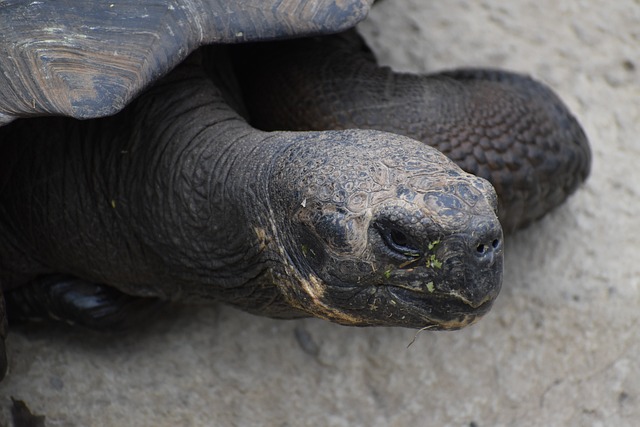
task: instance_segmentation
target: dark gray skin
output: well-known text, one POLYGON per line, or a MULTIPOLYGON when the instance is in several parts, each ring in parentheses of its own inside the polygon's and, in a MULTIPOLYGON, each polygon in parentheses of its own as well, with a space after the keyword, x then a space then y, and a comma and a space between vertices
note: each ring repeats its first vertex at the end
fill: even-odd
MULTIPOLYGON (((314 316, 349 325, 382 325, 455 330, 473 322, 488 311, 501 286, 503 245, 495 192, 487 181, 463 172, 439 152, 409 138, 377 131, 347 130, 336 132, 258 132, 226 103, 245 111, 236 90, 227 91, 224 98, 210 75, 203 73, 199 55, 164 79, 113 118, 84 122, 58 118, 18 121, 0 130, 0 280, 12 319, 49 317, 98 329, 112 329, 169 301, 223 301, 251 312, 276 317, 314 316)), ((337 91, 304 92, 299 86, 274 104, 294 113, 305 110, 296 99, 334 108, 338 113, 364 111, 344 121, 321 122, 323 115, 314 114, 321 125, 263 125, 269 114, 256 113, 250 83, 241 84, 254 123, 267 128, 317 129, 371 127, 407 134, 431 144, 435 139, 450 145, 449 155, 472 171, 477 160, 480 174, 505 178, 494 182, 500 191, 500 215, 509 229, 522 226, 564 200, 589 173, 590 154, 584 133, 552 92, 529 79, 499 72, 466 72, 426 80, 379 70, 367 49, 334 49, 333 40, 353 40, 350 36, 327 38, 329 70, 339 63, 346 75, 310 74, 307 81, 338 83, 337 91), (379 98, 381 81, 420 82, 420 90, 394 90, 392 98, 379 98), (550 184, 538 178, 565 171, 569 181, 550 184), (360 70, 354 81, 369 81, 364 92, 349 92, 354 86, 350 69, 360 70), (475 155, 462 158, 456 140, 475 155), (419 128, 437 129, 425 140, 419 128), (501 183, 517 182, 512 188, 504 192, 501 183), (529 219, 510 214, 531 211, 529 219), (382 117, 402 119, 383 123, 382 117)), ((115 57, 106 53, 85 76, 77 64, 65 71, 96 83, 95 98, 86 98, 83 85, 68 92, 38 86, 37 98, 8 103, 1 122, 20 116, 57 112, 85 117, 120 109, 99 92, 105 88, 128 100, 116 90, 138 90, 140 81, 130 87, 117 79, 134 76, 146 83, 158 72, 203 41, 174 38, 186 48, 137 75, 129 61, 117 61, 115 70, 99 63, 115 57)), ((261 90, 277 84, 282 71, 295 70, 288 84, 305 74, 292 66, 319 57, 317 53, 274 68, 259 59, 267 85, 252 76, 247 80, 261 90)), ((278 37, 281 25, 273 19, 251 38, 278 37)), ((324 29, 336 27, 341 12, 355 17, 351 6, 341 3, 324 29)), ((66 48, 60 50, 59 66, 73 63, 66 48)), ((183 24, 191 21, 172 12, 166 15, 183 24)), ((205 64, 217 68, 228 61, 215 59, 205 64)), ((9 94, 21 94, 11 79, 9 94)), ((258 69, 247 62, 237 70, 258 69)), ((131 42, 129 48, 140 49, 140 43, 131 42)))
MULTIPOLYGON (((274 317, 314 316, 349 325, 378 325, 456 329, 471 323, 487 312, 500 290, 502 275, 502 230, 495 214, 496 198, 493 188, 483 179, 465 173, 436 150, 408 138, 376 131, 358 130, 334 132, 260 132, 250 126, 225 103, 213 82, 204 76, 195 58, 148 91, 119 115, 105 119, 81 122, 62 118, 18 121, 0 130, 0 224, 4 235, 0 247, 0 279, 9 301, 26 301, 21 294, 30 282, 43 286, 37 278, 58 273, 88 282, 108 285, 127 295, 174 301, 222 301, 246 310, 274 317)), ((53 316, 65 319, 64 311, 53 316)), ((78 322, 77 315, 66 320, 78 322)))
POLYGON ((576 119, 557 96, 546 86, 526 76, 500 70, 475 69, 457 70, 429 75, 398 73, 378 65, 375 57, 354 29, 337 35, 234 47, 236 67, 253 124, 262 129, 314 130, 359 128, 384 130, 413 138, 435 147, 457 163, 463 170, 486 179, 495 187, 499 201, 499 218, 506 233, 524 227, 561 204, 584 182, 590 171, 591 154, 587 138, 576 119))

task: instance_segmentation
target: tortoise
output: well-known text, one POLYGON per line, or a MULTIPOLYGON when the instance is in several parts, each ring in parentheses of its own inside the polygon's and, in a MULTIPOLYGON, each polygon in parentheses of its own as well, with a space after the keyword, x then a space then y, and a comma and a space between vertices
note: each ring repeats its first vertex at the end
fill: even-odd
MULTIPOLYGON (((564 201, 589 175, 591 156, 587 138, 575 118, 548 87, 526 76, 502 70, 464 69, 429 75, 402 74, 377 65, 375 57, 353 28, 367 13, 373 0, 234 0, 102 2, 70 0, 64 9, 51 2, 12 0, 0 4, 0 160, 0 280, 9 321, 50 318, 100 330, 118 329, 172 301, 223 302, 256 314, 280 318, 314 316, 347 325, 455 329, 471 324, 488 312, 502 285, 503 234, 524 227, 564 201)), ((0 343, 1 371, 6 371, 5 322, 0 343)))

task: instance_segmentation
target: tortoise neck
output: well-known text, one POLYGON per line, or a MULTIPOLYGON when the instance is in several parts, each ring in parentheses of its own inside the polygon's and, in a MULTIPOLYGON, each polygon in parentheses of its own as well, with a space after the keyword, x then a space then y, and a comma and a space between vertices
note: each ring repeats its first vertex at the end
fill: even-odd
MULTIPOLYGON (((267 185, 271 158, 278 145, 270 142, 269 134, 253 129, 226 103, 218 89, 204 76, 181 75, 179 70, 144 96, 140 107, 146 116, 137 126, 141 133, 148 133, 148 138, 135 138, 133 152, 138 148, 146 164, 131 163, 128 167, 130 173, 145 172, 151 181, 142 186, 138 201, 133 207, 143 246, 152 249, 170 269, 174 284, 169 293, 180 293, 179 297, 212 298, 224 299, 225 289, 240 287, 263 275, 267 268, 263 257, 264 241, 269 233, 267 185), (175 283, 183 285, 178 291, 175 283)), ((133 179, 119 179, 118 184, 128 186, 133 179)))
MULTIPOLYGON (((0 226, 9 234, 0 244, 0 278, 7 287, 15 286, 38 275, 61 272, 96 282, 113 285, 130 294, 177 298, 186 295, 225 299, 225 290, 242 287, 256 278, 263 277, 267 269, 262 243, 269 228, 264 226, 267 209, 264 204, 270 151, 275 144, 262 144, 267 134, 253 130, 223 101, 214 85, 203 76, 189 72, 188 65, 185 71, 180 69, 141 95, 135 103, 116 116, 94 121, 79 121, 56 118, 43 119, 39 126, 32 121, 17 122, 1 129, 0 159, 15 159, 11 168, 0 168, 0 226)), ((226 291, 232 298, 243 293, 226 291)))

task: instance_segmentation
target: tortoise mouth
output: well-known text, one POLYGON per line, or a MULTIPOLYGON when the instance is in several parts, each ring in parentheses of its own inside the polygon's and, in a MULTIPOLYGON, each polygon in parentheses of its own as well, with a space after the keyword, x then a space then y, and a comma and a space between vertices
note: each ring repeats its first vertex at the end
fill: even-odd
POLYGON ((431 325, 435 329, 459 329, 475 322, 489 312, 496 298, 489 295, 479 305, 472 305, 463 298, 453 294, 446 295, 415 290, 395 285, 383 284, 391 299, 401 303, 405 312, 405 320, 408 326, 419 328, 431 325))

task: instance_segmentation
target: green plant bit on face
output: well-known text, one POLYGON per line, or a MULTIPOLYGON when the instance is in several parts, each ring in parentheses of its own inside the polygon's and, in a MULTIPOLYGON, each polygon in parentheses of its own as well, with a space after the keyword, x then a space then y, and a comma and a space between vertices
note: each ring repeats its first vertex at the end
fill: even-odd
MULTIPOLYGON (((435 253, 432 253, 427 256, 426 257, 426 264, 427 268, 431 268, 440 269, 442 268, 442 262, 437 259, 435 253)), ((429 243, 428 248, 429 251, 433 251, 440 242, 440 240, 436 240, 434 241, 429 243)))
POLYGON ((426 284, 426 289, 427 287, 428 292, 433 293, 435 289, 434 285, 435 284, 431 281, 426 284))
POLYGON ((426 264, 426 266, 429 267, 439 269, 443 268, 442 267, 442 262, 438 260, 437 259, 435 255, 436 254, 432 254, 427 257, 426 264))
POLYGON ((385 270, 384 275, 385 278, 388 279, 390 278, 391 274, 391 270, 389 269, 387 270, 385 270))

